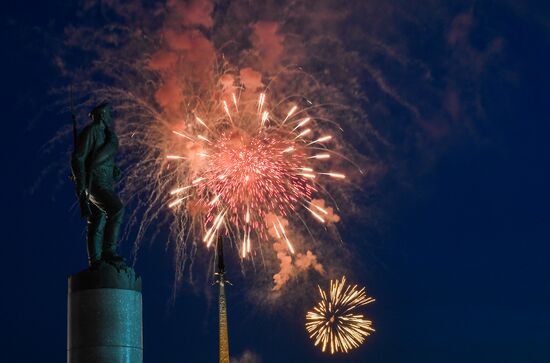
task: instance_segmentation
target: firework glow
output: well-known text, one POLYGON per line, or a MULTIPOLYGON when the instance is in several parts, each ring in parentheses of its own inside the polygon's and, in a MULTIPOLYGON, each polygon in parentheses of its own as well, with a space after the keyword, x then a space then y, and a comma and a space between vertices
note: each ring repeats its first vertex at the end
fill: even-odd
POLYGON ((346 280, 345 276, 340 280, 330 280, 330 291, 326 292, 318 286, 321 300, 306 316, 307 321, 305 327, 316 347, 320 345, 323 352, 330 348, 330 353, 341 352, 347 352, 360 346, 365 340, 374 330, 372 327, 372 321, 368 320, 361 314, 356 313, 357 309, 375 301, 375 299, 367 296, 364 287, 359 289, 357 285, 346 285, 346 280))
POLYGON ((299 116, 298 106, 294 105, 279 119, 267 109, 267 95, 261 92, 256 100, 240 103, 234 92, 227 100, 222 100, 220 107, 223 112, 210 117, 196 115, 182 130, 171 130, 182 142, 176 147, 181 154, 172 154, 165 156, 168 160, 181 163, 187 177, 182 185, 175 185, 169 192, 170 200, 167 205, 177 213, 186 207, 198 212, 203 221, 203 242, 209 247, 224 224, 241 242, 240 246, 242 259, 253 251, 253 240, 261 241, 269 239, 268 230, 272 228, 278 238, 284 239, 290 252, 294 254, 294 248, 281 221, 302 210, 308 212, 318 222, 325 223, 323 215, 328 213, 324 208, 312 203, 312 197, 317 191, 316 178, 345 179, 345 174, 327 169, 322 163, 332 156, 328 147, 333 135, 317 135, 314 129, 304 127, 312 118, 299 116), (275 214, 275 221, 265 217, 275 214))

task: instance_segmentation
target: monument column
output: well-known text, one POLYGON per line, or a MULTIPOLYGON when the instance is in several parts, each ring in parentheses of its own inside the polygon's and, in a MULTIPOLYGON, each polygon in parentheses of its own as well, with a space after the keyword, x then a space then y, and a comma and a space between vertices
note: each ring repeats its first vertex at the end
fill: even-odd
POLYGON ((123 262, 116 263, 101 261, 92 267, 69 277, 68 282, 67 343, 67 363, 142 363, 143 357, 141 279, 134 270, 123 262))

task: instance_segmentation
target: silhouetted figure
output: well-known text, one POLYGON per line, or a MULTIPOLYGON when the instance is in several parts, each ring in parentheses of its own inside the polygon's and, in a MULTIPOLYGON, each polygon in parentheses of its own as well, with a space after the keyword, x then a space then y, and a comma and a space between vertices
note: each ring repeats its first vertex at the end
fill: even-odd
POLYGON ((88 257, 90 266, 101 260, 114 261, 123 260, 116 253, 120 228, 123 221, 124 207, 120 199, 114 190, 114 182, 120 178, 120 171, 115 164, 115 158, 118 148, 118 139, 113 129, 112 108, 108 103, 102 103, 91 111, 90 117, 93 121, 83 129, 77 138, 71 162, 74 179, 82 217, 87 219, 87 245, 88 257))

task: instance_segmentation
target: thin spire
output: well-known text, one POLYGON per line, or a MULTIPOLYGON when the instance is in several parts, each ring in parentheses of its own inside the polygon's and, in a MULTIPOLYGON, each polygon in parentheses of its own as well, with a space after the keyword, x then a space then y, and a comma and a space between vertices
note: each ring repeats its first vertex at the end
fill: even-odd
POLYGON ((227 312, 225 292, 225 268, 223 254, 223 237, 219 236, 217 243, 217 272, 215 273, 216 281, 219 285, 219 349, 220 363, 230 363, 227 317, 227 312))

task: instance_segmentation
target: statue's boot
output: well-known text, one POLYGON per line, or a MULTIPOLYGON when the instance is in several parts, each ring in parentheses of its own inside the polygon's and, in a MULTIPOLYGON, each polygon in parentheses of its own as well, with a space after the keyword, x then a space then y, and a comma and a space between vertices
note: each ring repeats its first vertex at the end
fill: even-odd
POLYGON ((113 170, 112 166, 102 167, 93 170, 93 180, 91 188, 90 200, 95 209, 100 210, 103 217, 104 227, 101 231, 100 249, 101 247, 100 257, 102 260, 113 261, 122 260, 118 255, 116 251, 119 238, 119 234, 124 214, 124 206, 114 190, 112 176, 113 170))
POLYGON ((113 261, 122 261, 123 259, 122 257, 118 255, 116 250, 117 248, 117 244, 109 241, 104 241, 103 243, 103 247, 101 255, 102 260, 113 261))
POLYGON ((97 264, 101 259, 100 251, 96 251, 95 249, 92 253, 89 248, 88 251, 88 262, 90 267, 91 267, 97 264), (97 253, 98 252, 100 253, 97 253))
POLYGON ((104 213, 98 208, 95 205, 91 204, 90 207, 92 213, 89 217, 87 223, 87 247, 89 267, 96 264, 100 261, 102 252, 102 248, 103 232, 105 225, 105 221, 106 221, 104 213))
POLYGON ((124 209, 121 203, 112 202, 111 205, 113 207, 107 210, 106 223, 104 233, 104 239, 102 249, 102 259, 109 260, 123 260, 117 253, 117 242, 119 237, 119 233, 123 218, 124 213, 124 209))

